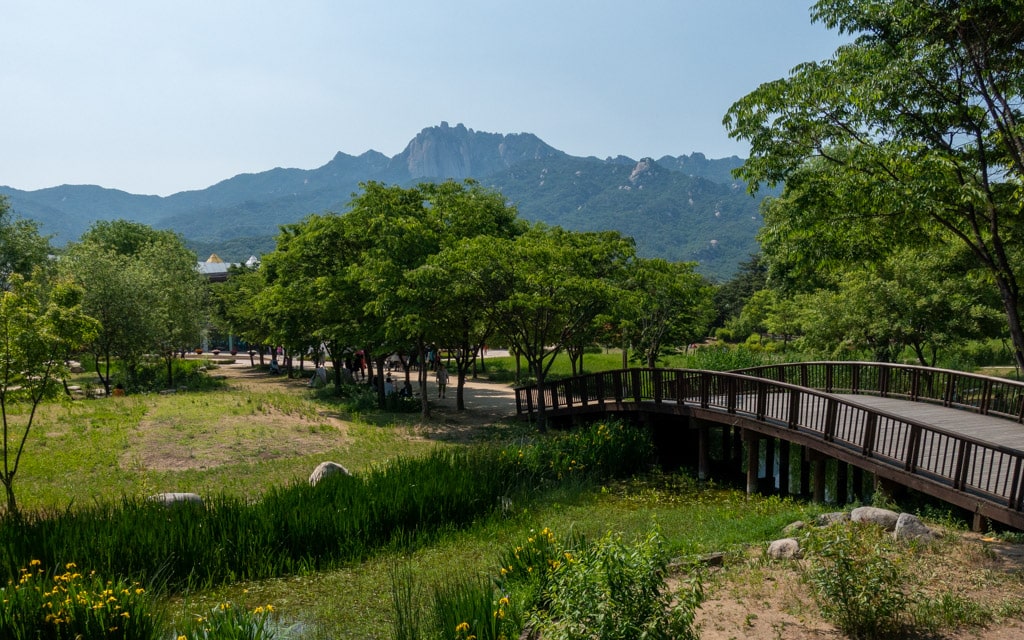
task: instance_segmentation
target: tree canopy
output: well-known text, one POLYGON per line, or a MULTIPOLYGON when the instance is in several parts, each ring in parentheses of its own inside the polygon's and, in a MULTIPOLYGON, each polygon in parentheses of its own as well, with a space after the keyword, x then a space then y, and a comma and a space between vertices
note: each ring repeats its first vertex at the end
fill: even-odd
POLYGON ((1024 178, 1024 130, 1021 126, 1024 59, 1019 54, 1024 34, 1024 2, 996 0, 951 2, 910 0, 821 0, 812 9, 813 19, 854 38, 829 60, 799 64, 788 77, 763 84, 731 107, 723 120, 731 135, 751 142, 751 156, 738 173, 752 186, 786 184, 782 196, 766 205, 761 242, 773 280, 797 287, 821 284, 821 277, 851 264, 879 261, 901 247, 957 242, 968 248, 1000 296, 1018 364, 1024 367, 1024 332, 1020 289, 1022 241, 1020 219, 1024 178))

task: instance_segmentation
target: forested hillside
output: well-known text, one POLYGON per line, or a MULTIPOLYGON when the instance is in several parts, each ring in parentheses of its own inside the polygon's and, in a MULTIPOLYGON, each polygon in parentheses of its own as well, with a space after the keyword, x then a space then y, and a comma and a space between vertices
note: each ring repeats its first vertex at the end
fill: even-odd
POLYGON ((165 197, 138 195, 96 186, 60 186, 29 192, 0 186, 16 214, 37 221, 44 233, 53 234, 57 245, 76 239, 93 221, 123 218, 178 231, 201 256, 214 252, 233 262, 271 249, 280 225, 298 221, 309 214, 327 211, 344 212, 362 182, 375 181, 407 186, 421 182, 471 178, 501 191, 517 208, 521 217, 575 230, 617 230, 636 239, 639 255, 681 261, 698 261, 701 273, 720 279, 731 276, 739 262, 758 250, 754 236, 761 223, 757 199, 751 197, 731 178, 730 171, 742 163, 739 158, 709 159, 700 154, 637 160, 621 156, 605 159, 573 157, 553 148, 532 134, 493 134, 444 123, 420 131, 401 153, 391 158, 372 150, 355 157, 339 152, 329 163, 312 170, 275 168, 261 173, 237 175, 202 190, 182 192, 165 197))

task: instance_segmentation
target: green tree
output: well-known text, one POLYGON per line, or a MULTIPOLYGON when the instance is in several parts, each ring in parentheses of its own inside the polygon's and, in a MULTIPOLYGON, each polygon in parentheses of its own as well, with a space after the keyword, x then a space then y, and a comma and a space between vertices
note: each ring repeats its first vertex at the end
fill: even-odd
POLYGON ((1020 217, 1024 179, 1024 131, 1021 127, 1024 59, 1019 55, 1024 11, 1022 3, 991 0, 948 2, 909 0, 820 0, 812 9, 813 19, 856 39, 838 50, 830 61, 801 63, 787 78, 765 83, 733 105, 724 118, 731 136, 751 142, 751 156, 738 173, 752 185, 786 183, 783 195, 768 206, 761 244, 772 266, 797 285, 843 261, 880 259, 894 247, 951 241, 964 244, 988 274, 1001 299, 1018 365, 1024 367, 1024 330, 1022 326, 1020 217))
POLYGON ((5 288, 11 275, 18 274, 28 278, 34 268, 44 264, 50 251, 49 240, 39 235, 35 223, 28 220, 14 218, 6 198, 0 194, 0 289, 5 288))
POLYGON ((264 256, 259 272, 263 286, 243 284, 243 294, 237 302, 244 308, 249 290, 255 293, 255 317, 249 317, 245 311, 235 311, 236 315, 246 318, 263 338, 289 347, 289 351, 299 351, 325 344, 334 368, 336 393, 341 393, 342 373, 345 356, 358 345, 365 346, 370 326, 364 307, 365 300, 358 282, 352 273, 361 251, 360 239, 341 216, 333 214, 313 214, 297 224, 283 226, 274 251, 264 256))
POLYGON ((815 294, 799 297, 799 306, 804 309, 803 322, 808 346, 845 358, 850 352, 867 351, 878 361, 896 361, 907 347, 912 350, 920 365, 935 366, 939 353, 956 343, 1000 332, 1002 323, 994 293, 979 284, 977 274, 965 273, 957 261, 964 257, 929 249, 908 249, 895 254, 882 261, 845 272, 834 290, 822 290, 815 294))
MULTIPOLYGON (((538 384, 543 384, 555 357, 570 344, 576 343, 578 334, 594 334, 597 317, 611 310, 625 266, 634 258, 633 242, 615 232, 581 233, 538 225, 513 240, 495 240, 494 253, 504 258, 494 275, 509 293, 503 301, 487 312, 497 314, 495 320, 501 334, 513 350, 525 358, 531 373, 538 384)), ((540 420, 543 426, 545 408, 541 399, 540 420)))
POLYGON ((228 280, 211 285, 211 312, 216 318, 216 323, 260 350, 261 365, 263 361, 263 346, 271 344, 270 336, 272 329, 265 314, 258 309, 256 303, 265 284, 264 279, 258 268, 241 266, 230 268, 228 280))
POLYGON ((82 303, 88 314, 99 322, 99 329, 85 347, 94 357, 95 371, 109 396, 112 384, 112 369, 115 361, 120 360, 128 372, 136 370, 150 345, 148 338, 151 332, 148 299, 148 282, 143 270, 128 257, 100 249, 88 244, 70 246, 61 260, 62 271, 82 285, 84 293, 82 303))
POLYGON ((712 325, 717 327, 724 326, 727 321, 738 316, 749 298, 757 291, 767 287, 767 266, 760 253, 739 264, 736 274, 729 280, 716 287, 714 294, 714 300, 716 315, 712 325))
POLYGON ((0 476, 7 498, 7 516, 15 517, 19 514, 14 484, 35 419, 37 407, 48 394, 53 392, 65 366, 64 356, 92 338, 97 322, 83 313, 81 302, 82 290, 65 280, 58 280, 48 289, 40 278, 26 280, 19 274, 10 275, 7 288, 0 290, 0 418, 2 422, 3 467, 0 476))
POLYGON ((144 353, 160 353, 167 365, 167 387, 173 386, 171 362, 175 352, 197 344, 207 315, 206 282, 196 270, 196 255, 188 250, 179 236, 172 232, 155 230, 145 225, 125 220, 97 222, 83 235, 79 243, 69 246, 61 263, 62 272, 76 280, 85 290, 84 306, 86 313, 100 321, 102 327, 88 348, 96 355, 96 369, 109 394, 111 378, 111 360, 121 359, 130 380, 136 377, 144 353))
POLYGON ((695 272, 693 263, 674 263, 659 259, 638 259, 629 266, 625 285, 628 315, 623 325, 626 338, 648 368, 656 367, 658 360, 667 349, 695 341, 705 335, 713 313, 712 290, 703 277, 695 272))

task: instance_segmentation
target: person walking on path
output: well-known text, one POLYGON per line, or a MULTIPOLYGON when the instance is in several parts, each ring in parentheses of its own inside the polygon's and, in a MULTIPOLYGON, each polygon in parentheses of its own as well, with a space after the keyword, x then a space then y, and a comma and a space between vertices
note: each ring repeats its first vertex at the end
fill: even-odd
POLYGON ((435 375, 438 388, 438 398, 445 398, 445 394, 449 376, 448 372, 443 363, 439 363, 435 375))

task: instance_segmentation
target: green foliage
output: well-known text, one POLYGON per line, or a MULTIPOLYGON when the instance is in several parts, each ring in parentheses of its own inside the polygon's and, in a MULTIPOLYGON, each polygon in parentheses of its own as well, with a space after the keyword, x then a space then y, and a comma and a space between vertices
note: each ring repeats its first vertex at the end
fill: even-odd
POLYGON ((288 630, 282 630, 277 622, 273 605, 262 605, 250 610, 237 606, 228 601, 218 605, 205 615, 191 617, 172 632, 171 637, 177 640, 271 640, 288 638, 288 630))
MULTIPOLYGON (((758 236, 769 264, 769 279, 778 289, 805 292, 834 286, 847 270, 883 264, 906 248, 960 247, 968 257, 968 268, 951 275, 955 279, 977 269, 987 274, 979 283, 1000 300, 1018 366, 1024 366, 1024 328, 1021 321, 1021 237, 1019 231, 1020 193, 1024 178, 1020 118, 1022 61, 1018 53, 1020 38, 1015 26, 1024 15, 1020 4, 989 0, 968 3, 923 3, 912 0, 893 0, 883 6, 867 0, 820 0, 812 9, 813 19, 854 39, 827 60, 796 65, 787 78, 766 82, 731 106, 724 119, 731 136, 751 142, 751 156, 737 173, 752 186, 785 184, 784 193, 763 205, 765 225, 758 236)), ((894 352, 889 343, 900 337, 882 334, 876 349, 894 352)), ((909 274, 936 273, 914 264, 909 274)), ((974 293, 960 281, 957 292, 974 293)), ((947 287, 939 282, 932 287, 936 294, 947 287)), ((932 302, 940 308, 946 301, 940 296, 932 302)), ((864 293, 880 290, 870 284, 864 293)))
POLYGON ((464 527, 519 500, 527 500, 539 489, 632 473, 645 466, 651 446, 648 434, 639 428, 612 427, 602 424, 574 433, 541 438, 528 447, 437 450, 422 458, 399 458, 357 477, 343 476, 329 478, 312 487, 305 483, 268 489, 258 501, 224 495, 209 498, 204 505, 182 504, 171 506, 125 498, 120 504, 99 503, 48 515, 31 514, 0 529, 0 566, 13 578, 29 559, 37 558, 49 565, 75 558, 89 558, 90 568, 104 574, 127 576, 144 581, 158 576, 174 589, 246 579, 257 579, 325 568, 366 557, 387 546, 414 547, 442 530, 464 527))
POLYGON ((8 582, 0 602, 0 627, 3 631, 3 637, 12 640, 67 640, 80 638, 84 640, 159 640, 166 637, 160 608, 141 585, 120 580, 108 581, 93 573, 82 575, 74 563, 66 563, 63 573, 48 573, 38 560, 33 560, 8 582))
POLYGON ((730 371, 783 362, 784 358, 778 355, 756 350, 744 345, 734 346, 721 345, 715 346, 701 347, 687 356, 685 364, 686 368, 716 371, 730 371))
MULTIPOLYGON (((685 588, 676 595, 666 587, 668 560, 660 533, 653 532, 632 545, 624 543, 621 537, 609 534, 594 544, 575 547, 563 547, 558 555, 536 570, 546 574, 542 597, 531 615, 531 629, 542 637, 557 640, 581 640, 595 638, 602 640, 631 640, 636 638, 694 640, 699 637, 694 625, 695 613, 703 599, 703 585, 699 574, 694 574, 685 588)), ((547 544, 555 546, 554 535, 545 529, 539 535, 548 537, 547 544)))
POLYGON ((805 541, 808 566, 804 576, 812 588, 815 599, 823 616, 845 633, 861 640, 877 640, 893 637, 908 623, 907 607, 911 600, 905 590, 908 577, 901 556, 903 551, 890 535, 876 525, 845 523, 811 531, 805 541))

